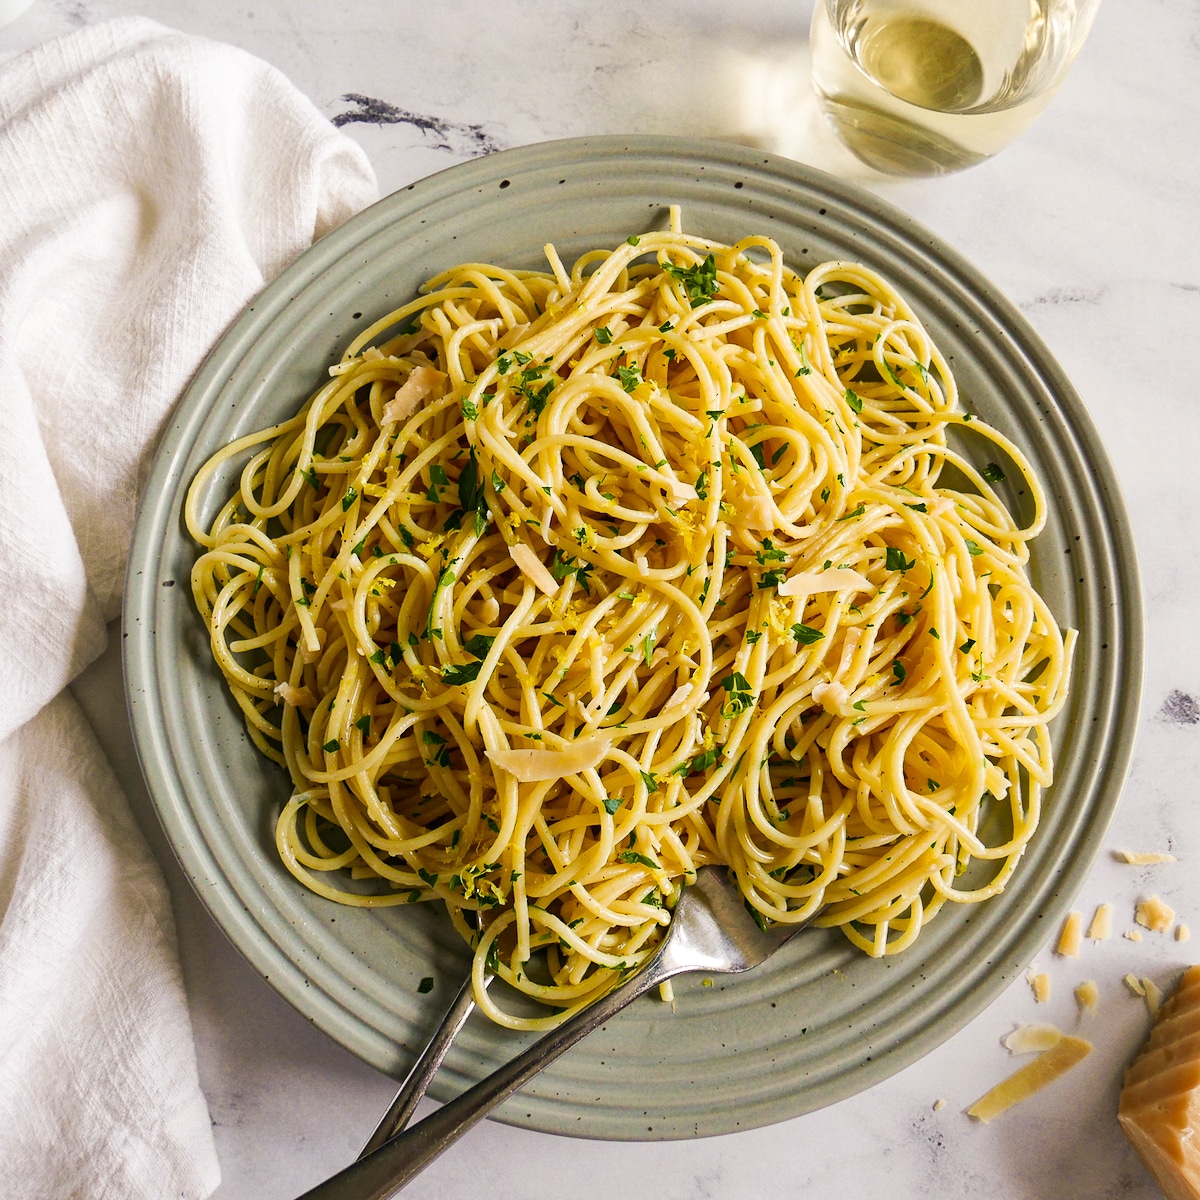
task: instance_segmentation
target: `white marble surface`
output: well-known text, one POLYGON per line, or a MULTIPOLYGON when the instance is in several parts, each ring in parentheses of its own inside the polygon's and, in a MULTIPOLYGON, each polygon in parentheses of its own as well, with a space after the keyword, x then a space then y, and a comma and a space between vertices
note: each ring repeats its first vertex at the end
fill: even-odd
MULTIPOLYGON (((1117 1080, 1148 1028, 1146 1009, 1120 983, 1128 971, 1168 984, 1200 954, 1200 814, 1196 780, 1200 743, 1200 647, 1194 622, 1200 579, 1200 414, 1195 371, 1200 304, 1200 6, 1193 0, 1108 0, 1068 81, 1039 124, 995 160, 950 179, 902 182, 870 178, 814 124, 804 70, 810 1, 748 0, 736 7, 710 0, 610 0, 605 6, 569 0, 392 0, 42 0, 0 35, 0 59, 84 23, 135 12, 244 47, 277 65, 331 117, 373 112, 392 121, 344 123, 372 157, 385 192, 484 150, 585 133, 670 132, 748 140, 853 177, 925 223, 976 263, 1026 314, 1074 379, 1107 445, 1129 509, 1145 579, 1147 667, 1136 759, 1109 838, 1075 905, 1089 915, 1100 900, 1117 904, 1117 932, 1131 927, 1135 899, 1156 890, 1198 929, 1186 944, 1156 936, 1088 945, 1079 962, 1039 955, 1054 982, 1051 1002, 1038 1008, 1019 981, 969 1026, 922 1061, 870 1091, 820 1112, 764 1130, 688 1143, 633 1145, 567 1140, 486 1123, 412 1185, 413 1200, 533 1200, 549 1193, 676 1200, 769 1200, 830 1196, 985 1196, 993 1200, 1124 1197, 1147 1200, 1158 1194, 1115 1124, 1117 1080), (969 1122, 962 1110, 1015 1065, 998 1041, 1014 1023, 1044 1018, 1093 1038, 1096 1052, 1056 1087, 987 1127, 969 1122), (1113 849, 1171 849, 1180 861, 1147 869, 1117 864, 1113 849), (1085 977, 1099 981, 1100 1012, 1079 1022, 1070 990, 1085 977)), ((210 1104, 224 1176, 217 1200, 285 1200, 350 1160, 388 1100, 393 1085, 319 1033, 270 991, 226 942, 178 873, 143 794, 123 714, 115 628, 113 651, 76 686, 108 746, 171 882, 204 1088, 210 1104)))

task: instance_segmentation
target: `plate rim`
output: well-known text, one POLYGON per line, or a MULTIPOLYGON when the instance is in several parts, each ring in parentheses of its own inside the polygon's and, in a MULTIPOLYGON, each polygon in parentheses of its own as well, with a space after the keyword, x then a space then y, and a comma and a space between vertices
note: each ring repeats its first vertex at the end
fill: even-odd
MULTIPOLYGON (((973 1019, 1020 972, 1045 941, 1049 925, 1066 910, 1098 852, 1118 802, 1132 756, 1144 667, 1142 596, 1130 526, 1108 457, 1080 397, 1048 348, 1023 315, 968 260, 909 215, 855 185, 766 152, 705 139, 612 135, 535 143, 452 166, 384 197, 315 244, 248 303, 203 361, 175 407, 156 453, 136 519, 125 590, 123 657, 131 724, 147 787, 176 856, 210 913, 256 970, 296 1008, 356 1055, 383 1070, 374 1040, 346 1027, 347 1008, 310 983, 310 977, 265 932, 243 900, 222 891, 226 880, 210 848, 189 820, 187 797, 171 774, 175 759, 163 728, 153 722, 159 708, 154 615, 161 588, 153 570, 170 520, 178 520, 177 499, 182 478, 180 439, 210 411, 201 401, 218 393, 226 363, 239 360, 260 334, 259 311, 298 294, 319 280, 326 268, 396 222, 412 218, 415 200, 430 204, 439 197, 494 185, 498 179, 560 159, 574 164, 581 156, 606 160, 626 154, 689 159, 753 169, 827 194, 893 235, 924 246, 992 316, 1063 408, 1065 419, 1085 458, 1100 469, 1089 481, 1107 529, 1122 644, 1119 659, 1125 670, 1125 688, 1111 706, 1110 725, 1127 729, 1109 749, 1104 776, 1093 790, 1103 801, 1089 809, 1092 818, 1072 860, 1054 874, 1055 887, 1041 908, 1047 922, 1036 940, 1029 932, 1013 941, 1004 964, 989 973, 970 998, 942 1011, 922 1032, 858 1068, 852 1089, 829 1088, 817 1105, 774 1101, 742 1120, 713 1121, 696 1133, 712 1134, 772 1123, 861 1091, 915 1061, 973 1019)), ((509 1103, 497 1116, 512 1123, 557 1133, 652 1141, 636 1129, 592 1131, 545 1119, 552 1097, 541 1108, 509 1103)), ((444 1087, 434 1087, 431 1094, 447 1098, 444 1087)), ((693 1136, 684 1132, 656 1136, 693 1136)))

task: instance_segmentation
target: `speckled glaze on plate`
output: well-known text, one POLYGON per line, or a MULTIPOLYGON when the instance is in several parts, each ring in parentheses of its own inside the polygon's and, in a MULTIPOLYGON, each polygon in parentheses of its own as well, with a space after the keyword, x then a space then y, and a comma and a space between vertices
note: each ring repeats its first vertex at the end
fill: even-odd
MULTIPOLYGON (((567 1054, 498 1111, 500 1119, 541 1130, 615 1140, 685 1138, 750 1128, 789 1118, 856 1093, 911 1063, 964 1025, 1028 964, 1079 886, 1112 814, 1129 761, 1141 681, 1141 614, 1130 530, 1104 452, 1071 384, 1024 319, 955 253, 899 211, 849 185, 789 161, 728 144, 641 137, 582 139, 524 147, 456 166, 380 201, 312 248, 248 307, 206 361, 183 398, 160 447, 135 533, 126 591, 126 678, 134 731, 151 794, 179 858, 216 919, 265 979, 328 1034, 380 1070, 401 1075, 432 1030, 467 968, 467 953, 438 909, 425 905, 373 911, 343 908, 306 892, 279 864, 273 845, 273 822, 290 789, 285 775, 255 751, 212 660, 187 584, 195 551, 180 520, 184 493, 199 466, 218 446, 294 413, 357 331, 413 295, 424 279, 462 260, 537 268, 549 240, 568 264, 579 253, 664 224, 669 203, 682 204, 685 229, 728 243, 753 232, 771 235, 797 270, 831 257, 861 260, 898 285, 952 363, 966 408, 1000 428, 1028 453, 1050 496, 1051 522, 1033 547, 1033 578, 1062 624, 1079 629, 1072 693, 1055 729, 1057 774, 1040 829, 1006 894, 982 905, 945 911, 909 951, 889 960, 869 961, 833 931, 810 931, 745 979, 680 980, 675 1013, 647 997, 567 1054), (431 974, 435 991, 419 996, 418 982, 431 974)), ((465 1029, 431 1091, 441 1099, 456 1094, 529 1041, 476 1018, 465 1029)), ((231 480, 227 475, 206 496, 208 513, 231 480)), ((1020 518, 1024 499, 1007 497, 1020 518)))

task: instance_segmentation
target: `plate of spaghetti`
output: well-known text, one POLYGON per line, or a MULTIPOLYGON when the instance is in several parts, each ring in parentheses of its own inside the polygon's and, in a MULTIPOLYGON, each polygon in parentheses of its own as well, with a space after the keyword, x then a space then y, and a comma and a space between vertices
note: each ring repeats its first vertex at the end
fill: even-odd
POLYGON ((813 922, 817 929, 745 980, 684 982, 583 1043, 500 1110, 500 1118, 548 1131, 617 1138, 682 1138, 768 1124, 847 1096, 913 1061, 963 1024, 1027 965, 1078 885, 1106 827, 1127 766, 1140 678, 1140 618, 1132 550, 1105 456, 1070 384, 1025 322, 948 248, 878 200, 801 166, 731 146, 642 137, 550 143, 467 163, 389 197, 319 243, 255 301, 201 368, 162 443, 136 533, 127 594, 127 674, 134 728, 151 792, 179 856, 216 918, 265 977, 316 1023, 379 1069, 401 1073, 469 972, 480 1008, 442 1069, 434 1094, 453 1096, 543 1029, 596 998, 654 952, 681 889, 704 863, 727 864, 759 922, 813 922))

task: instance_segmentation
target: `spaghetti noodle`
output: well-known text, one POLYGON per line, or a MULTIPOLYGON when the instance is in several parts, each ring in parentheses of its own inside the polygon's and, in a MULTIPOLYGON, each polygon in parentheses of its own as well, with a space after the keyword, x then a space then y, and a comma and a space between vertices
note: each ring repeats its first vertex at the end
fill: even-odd
POLYGON ((974 903, 1003 890, 1035 829, 1053 764, 1047 725, 1064 701, 1071 645, 1027 579, 1028 543, 1044 523, 1045 497, 1019 449, 960 409, 948 366, 901 297, 865 266, 831 261, 799 278, 764 236, 725 246, 680 232, 675 209, 670 228, 584 255, 568 270, 547 246, 548 273, 466 263, 429 280, 417 298, 363 331, 296 417, 228 445, 201 470, 188 496, 188 528, 202 547, 192 586, 216 655, 256 746, 287 769, 295 790, 276 827, 281 859, 305 886, 340 903, 377 906, 440 899, 475 952, 476 999, 493 1019, 517 1028, 544 1026, 589 1002, 653 952, 680 888, 703 862, 727 863, 758 920, 837 926, 860 949, 877 956, 902 951, 947 902, 974 903), (978 468, 947 434, 959 429, 995 449, 1033 498, 1033 522, 1019 529, 996 492, 1003 467, 978 468), (487 970, 559 1011, 548 1018, 505 1013, 482 985, 487 970), (237 485, 206 530, 197 513, 214 475, 249 455, 237 485), (959 878, 978 859, 985 879, 959 878))

